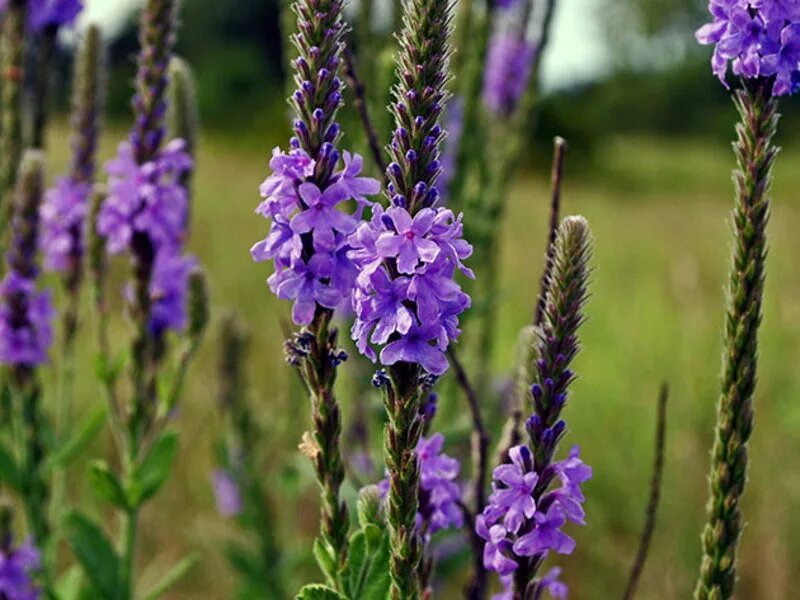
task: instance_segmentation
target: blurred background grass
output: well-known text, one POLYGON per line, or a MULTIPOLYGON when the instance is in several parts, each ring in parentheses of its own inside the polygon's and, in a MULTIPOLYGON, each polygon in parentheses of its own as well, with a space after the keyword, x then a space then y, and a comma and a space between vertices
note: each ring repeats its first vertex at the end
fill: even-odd
MULTIPOLYGON (((583 350, 576 367, 580 377, 565 415, 571 429, 566 444, 579 443, 596 475, 586 487, 588 527, 572 530, 579 543, 575 556, 558 558, 575 598, 597 599, 621 596, 643 519, 652 455, 656 394, 663 379, 672 385, 663 500, 652 553, 641 588, 640 599, 689 598, 697 568, 720 363, 723 288, 729 262, 732 155, 726 142, 732 138, 733 109, 707 70, 707 55, 691 48, 691 29, 699 23, 698 2, 626 0, 612 6, 600 0, 589 18, 616 43, 602 42, 607 58, 593 78, 562 80, 544 100, 539 127, 532 135, 524 170, 513 186, 502 228, 498 341, 491 363, 499 383, 511 371, 517 334, 531 316, 545 242, 549 138, 560 132, 572 141, 564 192, 564 212, 585 214, 596 236, 595 276, 583 350)), ((307 549, 317 529, 317 493, 310 467, 295 449, 308 422, 307 402, 282 358, 282 319, 288 319, 289 307, 272 296, 264 283, 270 268, 252 263, 247 249, 266 232, 266 222, 253 214, 271 147, 285 142, 286 130, 274 2, 186 2, 181 50, 197 68, 205 129, 199 151, 192 247, 209 273, 215 312, 230 306, 251 326, 250 397, 266 436, 267 459, 262 472, 274 504, 290 590, 319 576, 307 549)), ((778 161, 765 308, 751 476, 744 509, 747 525, 741 548, 741 583, 737 597, 744 599, 793 598, 800 580, 800 508, 800 376, 800 268, 800 198, 800 140, 792 124, 800 117, 797 103, 787 102, 780 143, 787 148, 778 161)), ((143 517, 140 563, 144 580, 154 581, 168 565, 197 548, 203 561, 168 597, 230 599, 236 583, 222 552, 235 530, 216 514, 209 478, 213 466, 212 445, 221 425, 215 403, 217 332, 211 332, 193 369, 177 421, 182 433, 182 452, 176 474, 143 517)), ((112 121, 101 151, 105 160, 124 134, 134 38, 124 19, 117 17, 113 46, 112 121)), ((458 390, 443 385, 443 415, 436 425, 450 435, 449 453, 465 452, 463 435, 469 426, 458 390)), ((62 171, 67 158, 66 127, 62 122, 50 131, 51 175, 62 171)), ((348 374, 338 388, 348 424, 359 389, 348 374)), ((90 373, 94 342, 90 320, 82 333, 82 373, 90 373)), ((79 380, 80 404, 87 408, 102 400, 92 379, 79 380)), ((457 571, 440 589, 439 598, 457 598, 461 579, 457 571)), ((71 475, 74 497, 91 504, 78 467, 71 475)), ((370 372, 355 356, 345 372, 370 372)), ((379 414, 379 396, 371 392, 366 401, 379 414)), ((484 407, 499 422, 502 407, 484 407)), ((123 344, 124 323, 119 323, 117 347, 123 344)), ((107 453, 102 441, 93 454, 107 453)))

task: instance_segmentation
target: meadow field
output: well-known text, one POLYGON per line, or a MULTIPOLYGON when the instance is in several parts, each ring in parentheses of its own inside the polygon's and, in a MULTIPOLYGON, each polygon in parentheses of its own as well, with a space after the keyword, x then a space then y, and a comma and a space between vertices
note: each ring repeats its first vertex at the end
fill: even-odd
MULTIPOLYGON (((660 382, 669 381, 671 392, 663 498, 654 542, 639 596, 643 600, 689 598, 699 563, 709 449, 711 445, 720 365, 723 287, 729 264, 732 153, 726 143, 663 141, 647 138, 608 139, 594 165, 576 174, 567 165, 563 213, 586 215, 596 238, 593 293, 576 370, 580 377, 565 413, 570 429, 565 444, 581 444, 586 461, 594 467, 594 479, 586 485, 588 527, 570 530, 579 542, 575 555, 559 559, 574 599, 620 598, 642 525, 651 468, 656 398, 660 382)), ((296 449, 308 420, 306 398, 282 357, 282 324, 290 308, 267 292, 268 265, 252 263, 248 248, 266 232, 267 222, 254 214, 270 148, 285 136, 280 130, 261 141, 240 146, 224 135, 206 135, 200 147, 196 180, 192 248, 209 273, 215 316, 227 307, 236 310, 253 330, 249 363, 252 399, 265 435, 264 476, 272 497, 278 536, 285 551, 283 567, 290 589, 319 576, 307 550, 317 528, 317 492, 311 467, 296 449)), ((756 427, 751 450, 752 468, 743 509, 747 524, 741 548, 740 600, 793 598, 800 583, 800 540, 791 532, 800 531, 800 471, 796 459, 800 450, 800 234, 800 144, 779 137, 786 150, 779 158, 776 176, 764 322, 761 335, 756 427)), ((213 328, 192 373, 177 419, 182 431, 180 460, 175 476, 143 515, 140 563, 145 581, 188 552, 199 551, 202 562, 170 593, 169 598, 231 599, 234 582, 223 553, 234 529, 217 515, 209 477, 213 466, 212 443, 219 430, 216 390, 217 335, 213 328)), ((490 364, 499 382, 511 370, 517 333, 531 314, 539 278, 546 231, 548 184, 544 168, 521 175, 513 186, 502 229, 498 342, 490 364)), ((452 441, 451 454, 466 450, 467 415, 457 389, 445 383, 439 425, 452 441)), ((59 172, 67 156, 63 127, 50 132, 51 175, 59 172)), ((79 405, 86 408, 102 401, 93 379, 79 381, 79 405)), ((95 349, 92 326, 82 331, 80 361, 91 362, 95 349)), ((338 393, 347 415, 353 408, 353 390, 364 389, 343 378, 338 393)), ((72 493, 90 503, 80 465, 70 474, 72 493)), ((459 599, 460 578, 455 575, 437 597, 459 599)), ((110 157, 117 135, 109 134, 104 141, 103 158, 110 157)), ((487 415, 500 422, 499 406, 485 405, 487 415)), ((379 398, 375 391, 366 400, 380 414, 379 398)), ((94 447, 94 456, 107 454, 108 440, 94 447)), ((380 460, 380 439, 374 435, 375 457, 380 460)), ((467 542, 442 541, 456 549, 467 542)))

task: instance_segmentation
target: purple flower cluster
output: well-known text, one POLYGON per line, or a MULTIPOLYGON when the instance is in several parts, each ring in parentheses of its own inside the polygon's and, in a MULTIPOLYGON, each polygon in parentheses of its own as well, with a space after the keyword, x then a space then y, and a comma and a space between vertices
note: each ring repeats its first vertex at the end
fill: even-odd
POLYGON ((74 268, 74 263, 84 252, 84 223, 88 208, 88 199, 90 192, 90 185, 78 182, 69 177, 62 177, 57 180, 54 186, 46 194, 40 210, 41 230, 40 244, 43 252, 44 267, 48 270, 62 273, 74 268))
POLYGON ((38 600, 41 596, 41 592, 32 581, 32 575, 39 569, 41 562, 41 555, 31 542, 27 541, 19 547, 10 549, 0 550, 0 597, 12 600, 38 600))
MULTIPOLYGON (((59 27, 72 25, 83 8, 83 0, 28 0, 28 25, 32 31, 39 32, 49 27, 59 27)), ((0 17, 8 6, 8 0, 0 0, 0 17)))
POLYGON ((483 513, 476 518, 476 531, 486 542, 484 549, 484 564, 487 570, 497 572, 507 583, 519 566, 519 559, 545 555, 551 551, 562 554, 571 554, 576 542, 561 530, 568 520, 583 526, 585 515, 582 505, 585 500, 580 485, 592 477, 592 469, 581 461, 577 445, 572 449, 567 459, 552 464, 539 473, 535 471, 533 454, 526 445, 512 447, 509 453, 511 463, 498 466, 493 472, 493 492, 483 513), (561 485, 553 490, 550 486, 552 481, 559 481, 561 485))
POLYGON ((184 140, 173 140, 160 151, 155 159, 140 165, 135 160, 132 145, 128 142, 120 143, 117 156, 105 166, 109 177, 109 194, 102 206, 97 221, 97 231, 105 237, 108 253, 117 254, 129 250, 136 234, 145 234, 154 247, 155 257, 150 285, 152 302, 151 329, 158 336, 168 329, 181 331, 186 325, 186 299, 189 277, 196 264, 194 258, 183 255, 188 208, 188 192, 182 183, 184 175, 192 168, 192 159, 186 151, 184 140))
POLYGON ((500 28, 494 32, 490 40, 484 71, 483 102, 491 112, 498 115, 507 115, 513 112, 523 95, 530 79, 533 64, 538 51, 538 46, 526 40, 522 34, 500 28))
POLYGON ((715 49, 712 58, 712 70, 727 88, 726 77, 730 62, 734 74, 745 78, 774 77, 773 95, 778 96, 793 94, 800 90, 800 3, 796 0, 711 0, 708 6, 714 20, 700 28, 695 36, 702 45, 714 45, 715 49))
MULTIPOLYGON (((360 176, 363 165, 362 157, 345 152, 343 169, 333 174, 324 190, 313 181, 317 163, 293 139, 292 148, 288 153, 276 148, 270 162, 271 174, 259 189, 263 200, 255 211, 272 222, 268 235, 252 247, 251 253, 255 261, 275 260, 275 271, 268 279, 269 288, 280 298, 294 301, 293 320, 297 325, 309 325, 313 320, 317 305, 334 310, 350 297, 356 274, 355 268, 347 253, 351 250, 347 237, 355 231, 364 206, 368 204, 367 196, 380 192, 380 183, 376 180, 360 176), (352 200, 357 206, 355 216, 341 210, 341 205, 352 200)), ((338 152, 329 144, 324 144, 321 153, 333 164, 338 164, 338 152)))
POLYGON ((0 283, 0 363, 8 365, 35 366, 48 361, 48 351, 53 339, 52 319, 55 313, 53 307, 50 291, 36 292, 36 280, 24 277, 15 270, 10 270, 0 283))
MULTIPOLYGON (((452 528, 461 529, 464 523, 464 516, 459 504, 461 497, 461 489, 456 480, 461 469, 458 460, 442 453, 444 442, 444 435, 437 433, 428 438, 422 437, 416 448, 416 455, 419 462, 420 479, 419 500, 419 507, 417 515, 417 527, 424 530, 427 535, 432 535, 436 532, 452 528)), ((387 497, 389 490, 389 482, 388 478, 381 481, 378 486, 383 498, 387 497)))
MULTIPOLYGON (((443 207, 423 208, 412 217, 404 206, 395 205, 385 210, 377 203, 372 206, 372 219, 361 224, 349 241, 353 249, 349 254, 358 268, 357 287, 352 302, 356 313, 352 334, 360 352, 374 361, 377 355, 370 344, 385 345, 380 354, 381 364, 392 365, 400 362, 417 363, 432 375, 441 376, 449 366, 444 353, 451 342, 459 337, 459 315, 470 306, 471 299, 453 278, 457 269, 469 277, 475 276, 462 262, 472 254, 472 246, 463 239, 462 217, 443 207)), ((415 193, 423 197, 427 190, 417 189, 415 193)))

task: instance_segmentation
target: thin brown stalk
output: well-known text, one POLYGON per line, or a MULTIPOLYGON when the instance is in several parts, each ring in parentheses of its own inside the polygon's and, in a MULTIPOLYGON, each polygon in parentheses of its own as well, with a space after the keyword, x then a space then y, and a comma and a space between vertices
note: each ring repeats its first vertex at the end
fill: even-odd
POLYGON ((666 425, 666 410, 669 393, 668 387, 666 383, 662 385, 659 397, 657 415, 657 424, 655 442, 655 454, 653 472, 650 485, 650 497, 646 511, 645 525, 641 535, 638 551, 632 567, 623 600, 633 600, 645 564, 655 528, 657 514, 661 493, 664 465, 666 425))
MULTIPOLYGON (((488 460, 490 437, 486 429, 481 412, 479 399, 458 356, 457 351, 451 346, 448 353, 457 383, 463 392, 470 411, 473 424, 472 441, 472 463, 474 503, 474 510, 470 516, 474 521, 474 516, 481 514, 486 504, 486 482, 488 474, 488 460)), ((483 564, 483 549, 484 543, 472 526, 470 540, 473 552, 474 569, 473 578, 467 589, 467 597, 471 600, 477 600, 485 597, 487 586, 487 573, 483 564)), ((465 515, 470 511, 465 510, 465 515)))
POLYGON ((557 135, 554 139, 554 153, 551 174, 551 197, 549 230, 544 269, 541 280, 534 321, 534 325, 540 325, 544 314, 547 291, 552 270, 555 251, 555 244, 560 222, 561 194, 565 156, 568 149, 568 143, 562 138, 557 135))
POLYGON ((353 91, 354 101, 354 106, 362 123, 373 160, 380 172, 385 186, 387 184, 386 175, 386 164, 376 131, 369 114, 369 109, 366 97, 366 87, 359 77, 356 69, 355 58, 349 46, 346 46, 344 52, 344 73, 347 83, 353 91))

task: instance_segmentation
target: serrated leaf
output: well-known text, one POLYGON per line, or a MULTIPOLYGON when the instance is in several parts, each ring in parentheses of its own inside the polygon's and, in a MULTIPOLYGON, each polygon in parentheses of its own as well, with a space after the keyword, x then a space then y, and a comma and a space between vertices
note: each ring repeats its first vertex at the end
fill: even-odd
POLYGON ((348 600, 346 597, 333 589, 321 584, 311 584, 303 587, 298 593, 295 598, 295 600, 348 600))
POLYGON ((22 487, 22 475, 14 457, 4 444, 0 444, 0 481, 16 491, 21 491, 22 487))
POLYGON ((118 478, 111 470, 105 461, 98 460, 93 462, 89 465, 88 472, 88 483, 93 492, 101 499, 120 509, 127 510, 129 507, 127 496, 118 478))
POLYGON ((122 584, 120 574, 120 561, 113 547, 102 530, 93 522, 78 512, 71 512, 64 521, 65 536, 77 560, 83 568, 85 574, 92 583, 100 597, 109 600, 119 600, 122 596, 122 584))
POLYGON ((136 508, 151 498, 157 493, 168 479, 177 454, 178 446, 178 434, 174 432, 165 432, 154 444, 136 471, 134 482, 134 489, 131 494, 130 502, 136 508))
POLYGON ((316 538, 312 548, 313 554, 319 566, 326 578, 329 584, 334 585, 336 581, 338 568, 337 563, 332 551, 324 541, 320 538, 316 538))
POLYGON ((58 450, 48 458, 45 467, 48 470, 55 468, 64 468, 68 466, 83 453, 101 431, 106 421, 107 413, 107 409, 105 405, 100 405, 96 410, 89 414, 85 420, 77 427, 76 432, 69 440, 58 445, 58 450))

